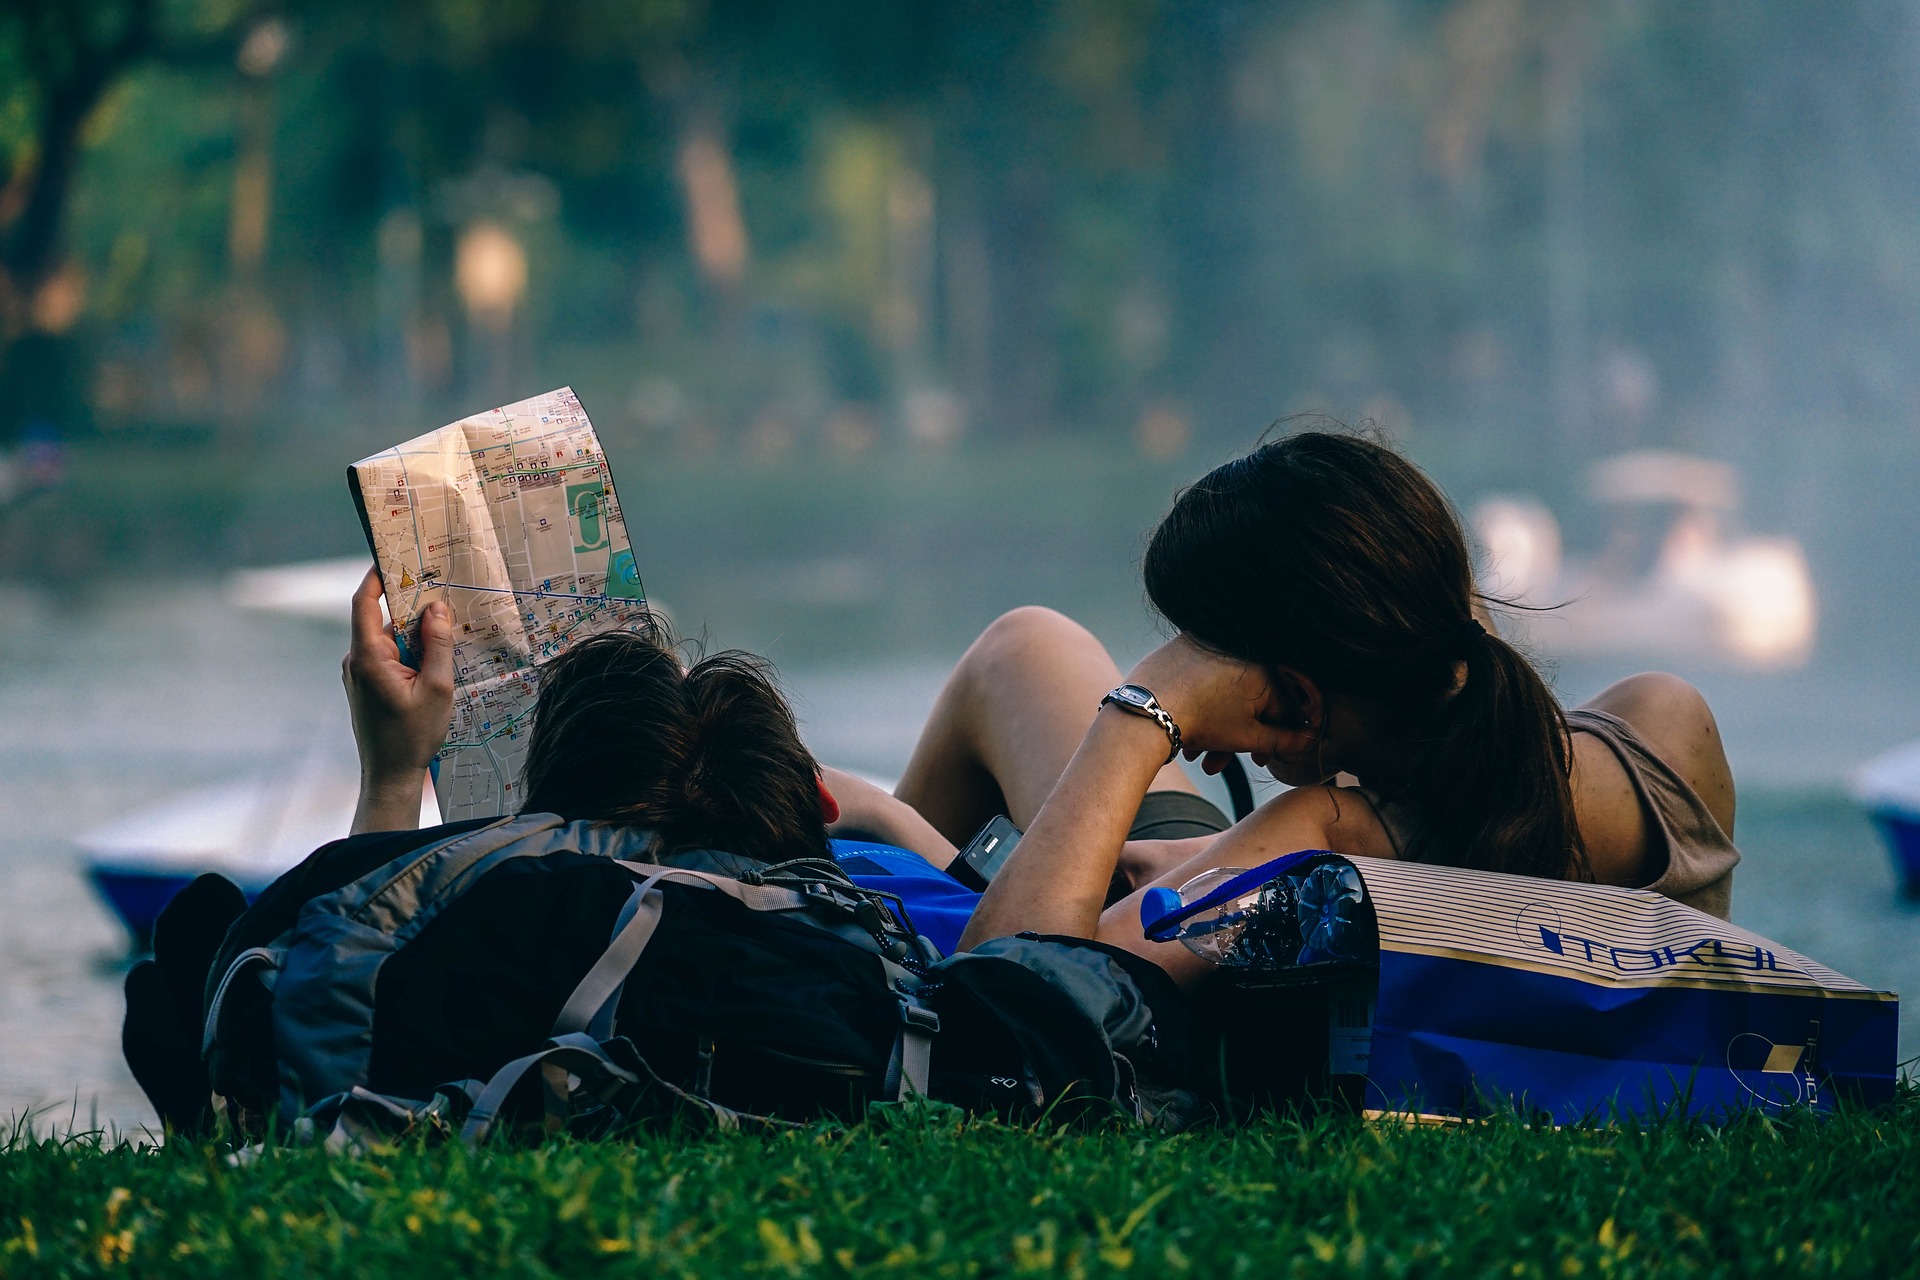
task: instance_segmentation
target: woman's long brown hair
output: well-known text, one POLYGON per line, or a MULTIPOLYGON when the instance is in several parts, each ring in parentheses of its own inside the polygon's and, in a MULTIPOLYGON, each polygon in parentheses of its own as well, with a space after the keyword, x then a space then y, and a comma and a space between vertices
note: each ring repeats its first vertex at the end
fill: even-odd
POLYGON ((1387 728, 1415 747, 1412 766, 1385 797, 1408 805, 1418 819, 1409 858, 1551 878, 1587 878, 1587 862, 1572 808, 1569 732, 1562 707, 1522 653, 1472 625, 1474 590, 1469 553, 1457 518, 1437 486, 1415 466, 1385 446, 1352 436, 1310 430, 1273 441, 1217 469, 1183 491, 1152 537, 1145 563, 1147 595, 1166 619, 1204 645, 1265 668, 1298 670, 1325 689, 1373 703, 1387 728), (1467 676, 1456 692, 1457 664, 1463 662, 1467 676))

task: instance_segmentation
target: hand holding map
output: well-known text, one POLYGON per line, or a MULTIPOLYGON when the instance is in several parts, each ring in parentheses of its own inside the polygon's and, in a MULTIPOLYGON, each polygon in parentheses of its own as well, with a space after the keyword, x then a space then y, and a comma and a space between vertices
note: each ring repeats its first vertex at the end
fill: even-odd
POLYGON ((570 387, 461 420, 351 465, 348 476, 379 571, 394 629, 406 644, 427 604, 443 600, 452 612, 455 700, 446 743, 439 753, 435 787, 445 820, 497 815, 514 810, 541 667, 579 640, 604 631, 645 626, 650 617, 609 469, 593 427, 570 387))

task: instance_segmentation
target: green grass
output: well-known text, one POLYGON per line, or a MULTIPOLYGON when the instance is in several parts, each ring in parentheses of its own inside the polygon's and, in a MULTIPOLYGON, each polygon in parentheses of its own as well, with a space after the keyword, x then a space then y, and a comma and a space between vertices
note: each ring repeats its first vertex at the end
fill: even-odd
POLYGON ((507 1148, 409 1147, 361 1159, 283 1148, 239 1168, 213 1147, 150 1148, 18 1138, 0 1153, 0 1275, 292 1276, 667 1275, 1060 1275, 1245 1276, 1895 1275, 1920 1269, 1920 1093, 1907 1088, 1893 1108, 1876 1113, 1748 1119, 1719 1130, 1674 1122, 1648 1129, 1535 1130, 1507 1120, 1443 1130, 1340 1118, 1157 1139, 1134 1132, 1037 1132, 970 1120, 937 1106, 893 1111, 849 1132, 507 1148))

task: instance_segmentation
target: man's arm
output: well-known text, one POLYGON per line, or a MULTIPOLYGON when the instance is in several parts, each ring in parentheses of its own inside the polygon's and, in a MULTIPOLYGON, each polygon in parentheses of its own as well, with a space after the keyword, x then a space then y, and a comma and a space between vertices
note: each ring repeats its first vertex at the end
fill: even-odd
POLYGON ((917 853, 938 869, 948 867, 957 853, 955 846, 943 836, 917 810, 878 787, 842 770, 821 766, 822 781, 840 808, 840 818, 829 827, 830 834, 856 833, 917 853))

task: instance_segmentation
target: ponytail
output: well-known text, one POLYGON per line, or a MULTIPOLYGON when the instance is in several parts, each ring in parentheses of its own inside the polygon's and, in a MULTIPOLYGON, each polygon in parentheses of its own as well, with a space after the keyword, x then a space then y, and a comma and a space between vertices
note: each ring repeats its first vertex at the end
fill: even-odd
POLYGON ((1388 798, 1406 800, 1421 817, 1406 855, 1415 860, 1557 879, 1592 879, 1572 807, 1569 730, 1557 700, 1526 658, 1507 642, 1472 625, 1474 634, 1459 648, 1465 667, 1465 681, 1443 706, 1405 782, 1388 798))

